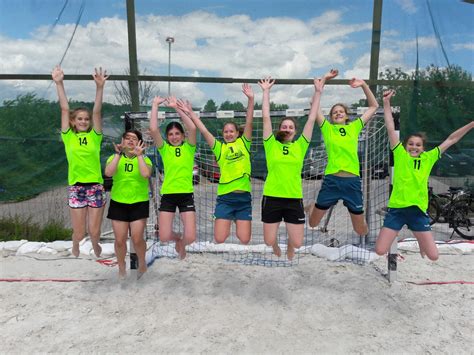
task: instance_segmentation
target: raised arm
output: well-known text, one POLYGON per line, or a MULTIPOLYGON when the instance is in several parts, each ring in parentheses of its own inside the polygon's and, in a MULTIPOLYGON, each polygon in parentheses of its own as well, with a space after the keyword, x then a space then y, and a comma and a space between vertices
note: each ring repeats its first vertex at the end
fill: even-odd
POLYGON ((439 150, 440 148, 441 153, 443 153, 451 146, 455 144, 466 134, 473 128, 474 128, 474 121, 471 121, 471 122, 463 126, 452 133, 450 135, 446 140, 439 145, 439 150))
POLYGON ((152 171, 151 167, 147 165, 144 159, 145 145, 143 141, 139 141, 137 145, 135 147, 133 153, 136 155, 138 162, 140 174, 143 178, 148 179, 151 175, 152 171))
POLYGON ((302 133, 307 140, 311 141, 314 125, 315 122, 318 116, 318 112, 320 111, 320 101, 322 93, 324 88, 325 80, 323 79, 314 79, 314 83, 315 91, 312 99, 310 113, 309 111, 307 123, 306 122, 302 133))
POLYGON ((102 67, 98 68, 100 69, 95 68, 94 71, 93 78, 96 84, 96 93, 94 105, 92 114, 92 118, 94 130, 98 133, 102 133, 102 115, 101 115, 103 96, 103 91, 105 83, 108 78, 107 71, 102 69, 102 67))
POLYGON ((70 127, 69 120, 70 122, 70 116, 68 100, 65 92, 64 83, 64 73, 60 66, 56 66, 52 72, 52 78, 56 85, 58 97, 59 102, 61 110, 61 131, 63 132, 67 131, 70 127))
POLYGON ((209 131, 205 126, 198 116, 196 115, 192 109, 192 108, 191 104, 188 105, 181 100, 177 102, 177 104, 178 108, 191 118, 195 126, 201 133, 211 149, 214 147, 215 142, 215 138, 209 131))
POLYGON ((178 100, 173 96, 168 97, 166 102, 168 107, 174 108, 179 115, 185 126, 188 133, 188 137, 187 138, 188 142, 192 145, 196 145, 196 127, 194 123, 190 117, 182 110, 178 107, 177 102, 182 101, 182 106, 188 106, 192 112, 192 106, 189 101, 178 100))
POLYGON ((394 121, 391 108, 390 100, 395 94, 395 90, 388 90, 383 93, 384 120, 388 135, 390 144, 390 148, 392 149, 399 143, 399 139, 398 135, 395 130, 394 121))
POLYGON ((243 135, 249 140, 251 140, 252 136, 253 125, 254 103, 254 93, 252 88, 249 84, 245 83, 242 86, 242 91, 247 98, 247 106, 245 126, 243 135))
MULTIPOLYGON (((338 75, 338 70, 336 69, 331 69, 330 71, 326 73, 322 79, 322 83, 324 87, 326 82, 334 78, 338 75)), ((318 109, 316 115, 316 121, 318 125, 319 126, 320 126, 324 123, 325 119, 325 118, 320 109, 320 105, 318 105, 318 109)), ((316 78, 314 82, 315 84, 316 82, 316 78)), ((314 101, 314 97, 313 96, 313 100, 312 103, 314 101)), ((316 84, 315 86, 315 91, 316 89, 316 84)), ((311 109, 313 106, 312 104, 311 109)), ((315 93, 316 95, 316 90, 315 93)), ((311 115, 311 110, 310 113, 311 115)))
POLYGON ((163 139, 159 128, 158 119, 158 111, 159 105, 166 101, 163 97, 155 96, 152 102, 152 106, 150 120, 150 133, 157 148, 161 148, 163 145, 163 139))
POLYGON ((265 140, 269 138, 273 132, 272 127, 270 115, 270 91, 276 80, 272 80, 270 76, 259 81, 258 83, 262 90, 263 95, 262 98, 262 106, 263 128, 263 139, 265 140))
POLYGON ((113 143, 115 153, 112 160, 106 165, 104 172, 106 176, 110 177, 114 176, 117 170, 118 163, 120 159, 122 152, 124 144, 124 139, 122 138, 121 142, 122 143, 118 144, 113 143))
POLYGON ((350 87, 355 88, 362 87, 363 90, 368 102, 368 108, 366 112, 361 116, 362 121, 366 124, 373 116, 376 112, 379 106, 379 105, 374 95, 367 84, 366 84, 364 80, 353 78, 349 81, 350 87))

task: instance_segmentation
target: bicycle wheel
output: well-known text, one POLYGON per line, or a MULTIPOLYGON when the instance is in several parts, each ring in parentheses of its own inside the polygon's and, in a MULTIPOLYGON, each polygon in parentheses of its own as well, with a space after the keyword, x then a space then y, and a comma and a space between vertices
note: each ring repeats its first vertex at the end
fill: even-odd
POLYGON ((438 202, 434 199, 430 199, 427 211, 430 221, 430 225, 432 225, 438 222, 440 214, 440 210, 438 202))
POLYGON ((471 197, 467 199, 461 199, 453 203, 451 210, 451 221, 455 232, 460 236, 465 239, 472 240, 474 239, 474 201, 471 197))

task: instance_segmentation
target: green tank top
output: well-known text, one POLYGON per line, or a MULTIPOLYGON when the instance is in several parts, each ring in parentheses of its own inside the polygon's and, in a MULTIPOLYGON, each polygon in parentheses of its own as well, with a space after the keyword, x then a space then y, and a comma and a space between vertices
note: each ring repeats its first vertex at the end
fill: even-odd
POLYGON ((100 162, 100 151, 103 134, 99 134, 93 129, 88 132, 75 132, 70 128, 66 132, 62 132, 61 137, 64 143, 66 155, 68 163, 68 184, 73 185, 79 182, 82 183, 103 183, 103 179, 100 162))
MULTIPOLYGON (((148 179, 143 177, 140 173, 139 168, 138 159, 137 157, 129 158, 122 154, 117 165, 117 170, 113 177, 113 183, 111 193, 111 199, 117 202, 128 204, 147 201, 149 200, 149 186, 148 179)), ((152 167, 152 161, 145 155, 144 160, 147 166, 152 167)), ((114 154, 108 158, 107 163, 108 164, 113 160, 114 154)))
POLYGON ((157 149, 162 158, 164 170, 164 180, 161 189, 161 195, 175 193, 193 193, 193 175, 194 157, 196 149, 196 146, 192 145, 185 141, 179 146, 174 146, 165 141, 162 146, 157 149))
POLYGON ((220 176, 217 193, 219 195, 226 194, 238 190, 251 192, 251 187, 250 176, 251 172, 250 151, 250 147, 251 143, 245 136, 241 136, 235 141, 231 143, 222 143, 216 139, 214 146, 212 149, 216 157, 216 160, 220 169, 220 176))
POLYGON ((307 139, 302 135, 294 142, 284 144, 276 140, 273 134, 263 142, 264 145, 268 174, 264 184, 263 195, 272 197, 293 198, 303 198, 301 173, 303 166, 305 154, 309 146, 307 139))
POLYGON ((359 118, 358 118, 346 125, 332 124, 328 121, 326 119, 320 127, 323 136, 324 142, 328 157, 327 167, 326 165, 325 175, 339 173, 337 172, 343 171, 351 173, 358 176, 360 175, 359 171, 360 169, 358 155, 358 136, 364 126, 363 121, 359 118))
POLYGON ((428 180, 432 167, 441 156, 439 146, 433 149, 422 153, 416 158, 410 156, 401 143, 399 142, 393 150, 394 162, 393 185, 393 189, 389 200, 388 207, 393 208, 402 208, 412 206, 417 206, 425 213, 428 206, 428 180))

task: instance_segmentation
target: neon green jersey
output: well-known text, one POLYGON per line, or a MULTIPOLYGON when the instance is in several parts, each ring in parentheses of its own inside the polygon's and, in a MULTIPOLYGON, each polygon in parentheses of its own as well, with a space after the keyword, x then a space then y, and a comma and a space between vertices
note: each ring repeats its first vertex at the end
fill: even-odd
POLYGON ((164 180, 161 189, 161 194, 182 193, 193 193, 193 177, 194 155, 196 150, 196 146, 184 141, 182 145, 178 146, 174 146, 165 141, 162 146, 157 149, 162 158, 164 170, 164 180))
MULTIPOLYGON (((111 199, 117 202, 128 204, 147 201, 149 200, 149 186, 148 179, 143 177, 140 173, 138 159, 137 157, 129 158, 126 155, 122 154, 118 163, 116 172, 113 177, 113 183, 111 193, 111 199)), ((144 160, 147 166, 152 167, 152 162, 148 157, 144 156, 144 160)), ((108 158, 107 163, 108 164, 113 160, 114 154, 108 158)))
POLYGON ((263 195, 272 197, 293 198, 303 198, 301 172, 303 167, 304 159, 309 143, 306 138, 302 135, 294 142, 286 143, 282 143, 276 140, 273 133, 268 139, 264 140, 264 145, 268 174, 264 184, 263 195))
POLYGON ((400 142, 393 149, 394 162, 393 189, 389 201, 388 207, 395 208, 402 208, 412 206, 417 206, 425 213, 428 206, 428 180, 432 167, 441 156, 439 146, 429 151, 421 153, 419 157, 411 157, 400 142))
POLYGON ((251 192, 250 173, 251 175, 250 150, 250 146, 251 142, 244 136, 242 136, 232 143, 223 143, 217 140, 215 140, 213 151, 220 169, 220 176, 217 193, 219 195, 226 194, 238 190, 251 192))
POLYGON ((320 127, 323 137, 328 157, 328 161, 325 172, 325 175, 332 174, 342 171, 348 172, 358 176, 360 175, 359 170, 359 161, 357 152, 358 148, 358 136, 364 126, 363 121, 359 118, 358 118, 346 125, 332 124, 329 121, 325 120, 320 127))
POLYGON ((103 183, 100 161, 100 151, 102 139, 102 134, 98 133, 93 129, 88 132, 75 132, 69 128, 66 132, 62 132, 61 137, 64 143, 66 155, 68 163, 68 184, 73 185, 77 183, 103 183))

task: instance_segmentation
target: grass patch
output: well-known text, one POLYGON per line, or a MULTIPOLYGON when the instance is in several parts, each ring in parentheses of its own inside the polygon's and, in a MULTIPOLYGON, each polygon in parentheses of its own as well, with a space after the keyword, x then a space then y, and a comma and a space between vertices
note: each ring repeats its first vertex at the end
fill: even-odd
POLYGON ((64 227, 60 222, 52 220, 47 222, 45 225, 41 226, 40 224, 32 222, 31 217, 27 218, 16 216, 11 217, 0 217, 0 241, 20 240, 25 239, 29 241, 44 242, 51 242, 57 240, 71 240, 72 230, 64 227))

